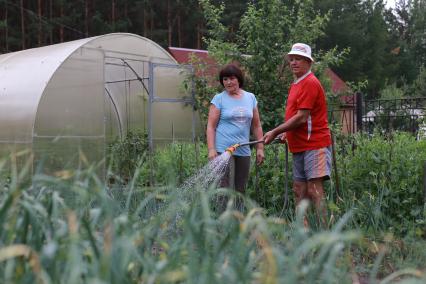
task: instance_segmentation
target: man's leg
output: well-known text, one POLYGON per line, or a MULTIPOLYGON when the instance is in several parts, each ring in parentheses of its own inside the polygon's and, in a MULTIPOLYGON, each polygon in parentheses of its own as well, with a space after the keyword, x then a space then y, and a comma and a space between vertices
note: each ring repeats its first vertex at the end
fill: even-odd
MULTIPOLYGON (((299 207, 301 201, 305 199, 309 199, 307 191, 307 180, 306 175, 304 169, 305 165, 304 158, 304 152, 300 153, 293 153, 293 189, 295 196, 296 207, 296 211, 298 211, 299 207)), ((305 227, 308 227, 308 224, 306 216, 304 216, 304 223, 305 227)))
POLYGON ((312 202, 314 206, 319 223, 325 228, 327 223, 326 222, 327 217, 323 183, 324 183, 324 180, 329 178, 331 173, 331 147, 325 147, 315 150, 311 150, 304 152, 304 161, 305 171, 307 179, 307 194, 309 198, 312 202))
POLYGON ((313 204, 320 224, 325 226, 327 217, 324 199, 324 180, 330 178, 331 168, 331 151, 330 147, 326 147, 315 150, 311 150, 303 152, 297 154, 297 159, 299 167, 297 172, 302 177, 306 178, 306 192, 304 197, 310 200, 313 204), (300 168, 300 165, 303 165, 303 172, 300 168))
POLYGON ((293 190, 295 194, 296 207, 297 206, 298 206, 300 202, 304 199, 308 199, 309 197, 307 191, 307 183, 303 181, 298 181, 294 180, 293 183, 293 190))
POLYGON ((319 219, 319 223, 326 227, 327 223, 326 221, 327 217, 326 208, 325 204, 324 189, 323 185, 324 179, 322 178, 316 178, 308 181, 307 186, 307 194, 314 205, 317 215, 319 219))
MULTIPOLYGON (((296 208, 296 212, 298 211, 299 207, 301 201, 305 199, 309 199, 309 198, 307 190, 307 183, 303 181, 298 181, 294 180, 293 183, 293 189, 295 196, 296 208)), ((306 216, 306 214, 303 219, 304 226, 307 227, 308 227, 308 222, 306 216)))

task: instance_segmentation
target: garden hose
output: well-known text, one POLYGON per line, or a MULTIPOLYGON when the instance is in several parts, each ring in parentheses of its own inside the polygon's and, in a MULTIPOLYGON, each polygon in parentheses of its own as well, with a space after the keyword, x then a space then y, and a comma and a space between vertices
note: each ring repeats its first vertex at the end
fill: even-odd
POLYGON ((255 140, 257 141, 252 141, 248 142, 240 143, 235 144, 227 148, 225 151, 229 152, 230 154, 234 154, 233 153, 237 148, 241 146, 252 145, 260 143, 264 143, 264 140, 255 140))
POLYGON ((284 210, 288 208, 289 202, 289 192, 288 194, 289 189, 288 182, 289 169, 288 167, 289 163, 288 159, 289 157, 288 150, 288 146, 286 141, 285 144, 285 162, 284 166, 285 168, 284 181, 285 185, 284 196, 283 207, 280 216, 282 216, 284 212, 284 210))
MULTIPOLYGON (((288 183, 288 176, 289 172, 288 165, 288 146, 286 141, 285 144, 285 166, 284 164, 285 170, 285 175, 284 177, 285 181, 285 185, 283 207, 281 214, 281 217, 284 211, 288 206, 289 202, 288 183)), ((255 140, 257 141, 253 141, 241 143, 237 143, 227 148, 225 151, 229 152, 232 155, 238 147, 242 146, 258 144, 259 143, 264 143, 264 140, 255 140)), ((281 140, 281 135, 278 135, 270 144, 278 142, 281 140)), ((258 177, 258 173, 256 170, 256 180, 258 177)))

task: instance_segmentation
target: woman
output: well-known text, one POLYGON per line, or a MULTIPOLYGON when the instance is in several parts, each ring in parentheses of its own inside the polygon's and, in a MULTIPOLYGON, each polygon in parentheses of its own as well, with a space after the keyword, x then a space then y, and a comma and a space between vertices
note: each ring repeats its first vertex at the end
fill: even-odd
MULTIPOLYGON (((257 100, 253 94, 243 90, 244 80, 242 72, 235 64, 228 64, 219 72, 219 78, 221 85, 226 89, 213 97, 209 111, 206 135, 207 135, 208 155, 209 160, 213 159, 217 156, 225 151, 228 147, 238 143, 248 142, 251 130, 256 140, 262 140, 263 134, 257 104, 257 100)), ((233 156, 234 161, 234 184, 230 186, 229 181, 231 167, 228 167, 224 177, 221 181, 220 186, 233 188, 241 193, 245 192, 247 182, 249 173, 251 152, 249 146, 241 146, 236 149, 233 156)), ((256 161, 259 166, 262 163, 264 158, 263 143, 256 144, 256 161)))

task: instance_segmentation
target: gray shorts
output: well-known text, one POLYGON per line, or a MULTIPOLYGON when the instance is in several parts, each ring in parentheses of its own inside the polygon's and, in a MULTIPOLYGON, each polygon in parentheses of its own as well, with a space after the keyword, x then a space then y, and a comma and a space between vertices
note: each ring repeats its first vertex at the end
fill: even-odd
POLYGON ((331 151, 331 146, 326 147, 314 150, 310 150, 298 153, 293 153, 293 179, 296 181, 307 181, 312 179, 319 178, 329 179, 331 174, 332 161, 331 160, 332 156, 331 151))

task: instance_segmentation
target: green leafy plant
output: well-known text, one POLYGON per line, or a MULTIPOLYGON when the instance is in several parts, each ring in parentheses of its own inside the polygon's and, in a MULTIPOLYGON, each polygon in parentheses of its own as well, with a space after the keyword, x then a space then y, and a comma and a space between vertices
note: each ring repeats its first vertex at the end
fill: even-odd
MULTIPOLYGON (((323 35, 323 30, 328 20, 328 14, 320 15, 314 8, 312 1, 297 1, 291 4, 276 0, 270 1, 263 0, 248 4, 247 10, 241 18, 239 29, 235 33, 236 37, 228 37, 229 29, 220 21, 224 11, 224 4, 217 6, 213 5, 212 1, 200 0, 207 21, 209 34, 205 39, 210 55, 220 64, 238 61, 246 73, 247 82, 245 88, 256 95, 259 103, 259 109, 262 116, 262 123, 265 129, 269 129, 282 122, 282 114, 284 109, 288 87, 293 77, 285 62, 284 55, 290 48, 292 43, 301 42, 312 44, 323 35)), ((319 51, 314 68, 320 77, 328 65, 340 63, 347 50, 332 49, 328 51, 319 51)))
POLYGON ((376 132, 372 137, 358 135, 355 141, 356 148, 352 151, 352 155, 339 156, 340 173, 344 192, 343 203, 345 208, 356 208, 354 216, 357 224, 367 228, 378 230, 390 230, 401 233, 413 230, 420 236, 426 233, 415 228, 423 228, 425 223, 422 187, 422 178, 424 163, 426 159, 426 144, 422 141, 416 141, 414 136, 403 133, 394 133, 390 136, 384 136, 376 132))
POLYGON ((147 133, 135 131, 137 132, 129 131, 124 139, 116 138, 108 147, 108 153, 109 179, 114 183, 117 177, 127 182, 131 176, 135 171, 138 165, 145 157, 149 149, 149 146, 147 137, 147 133))

